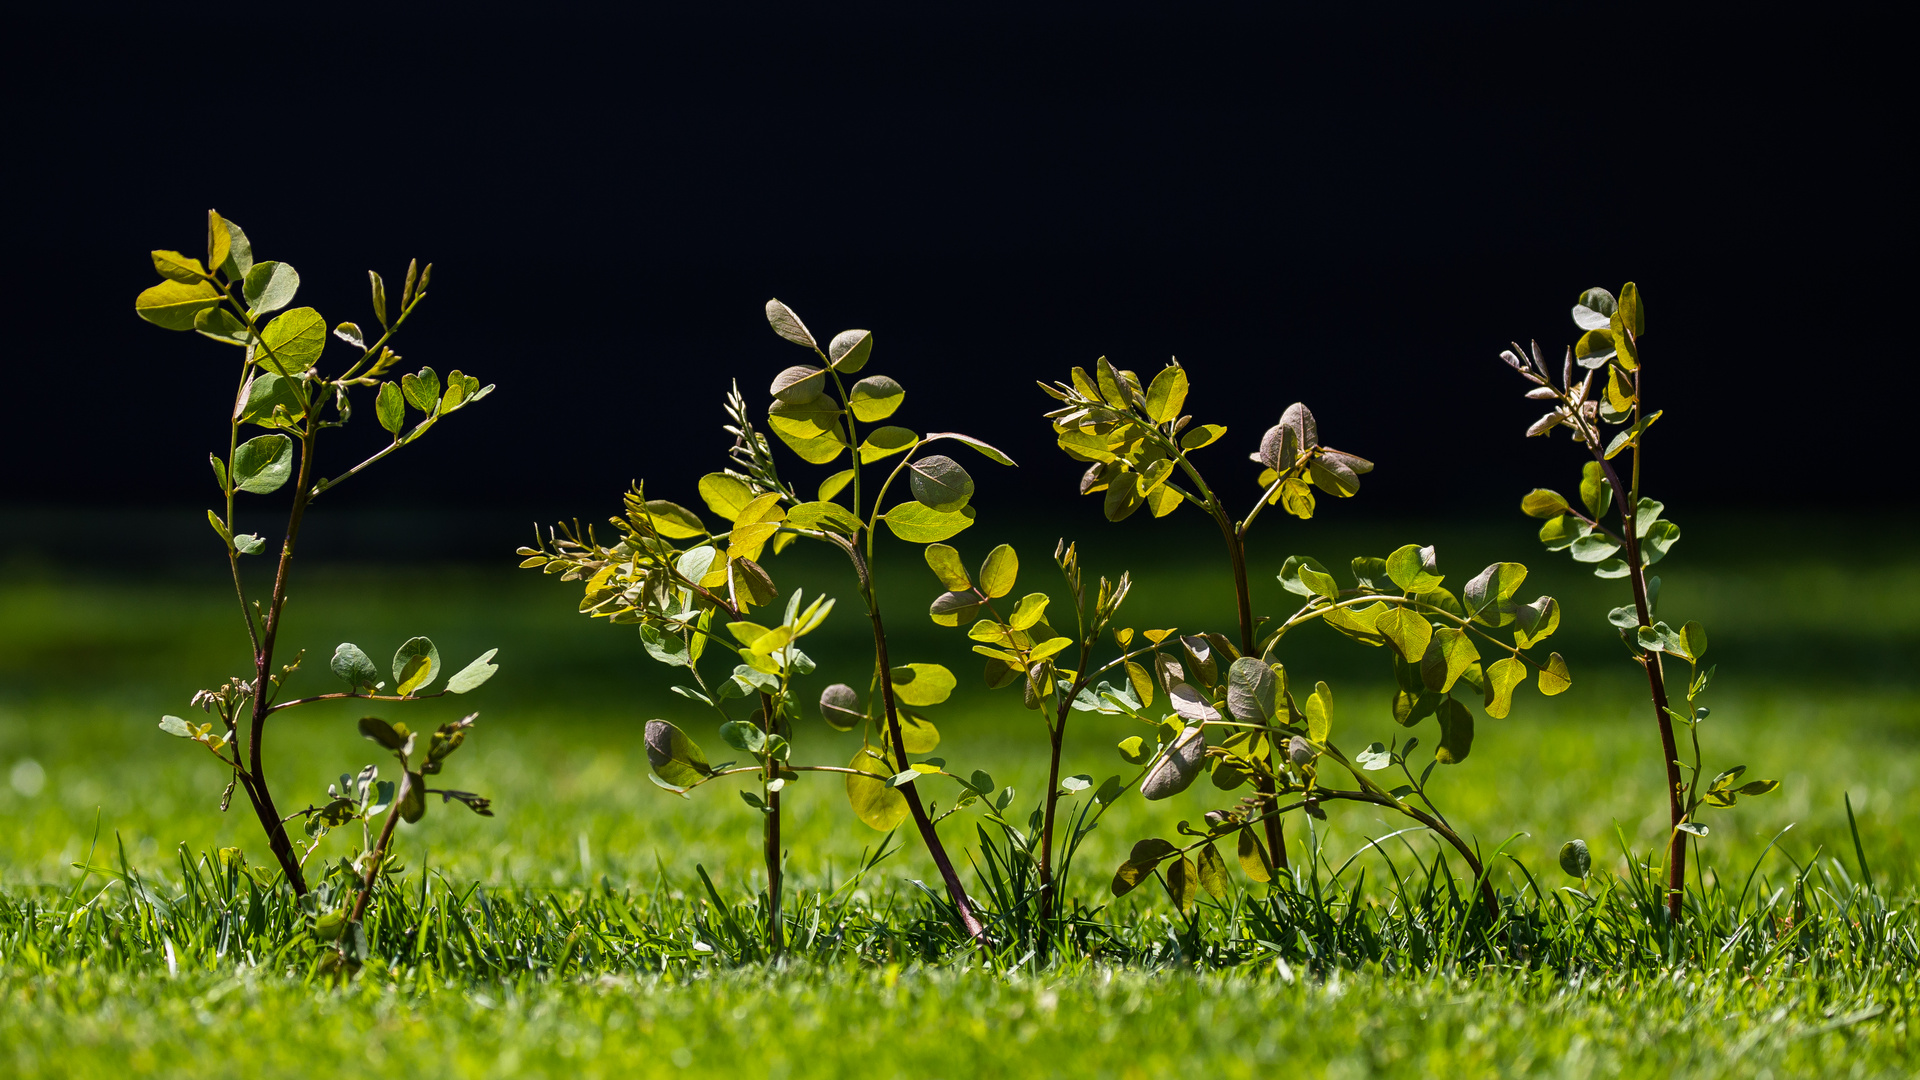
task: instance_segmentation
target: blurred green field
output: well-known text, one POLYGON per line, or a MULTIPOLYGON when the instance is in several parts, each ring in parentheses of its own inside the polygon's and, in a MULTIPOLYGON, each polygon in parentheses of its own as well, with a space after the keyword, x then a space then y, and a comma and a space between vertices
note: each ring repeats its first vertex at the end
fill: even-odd
MULTIPOLYGON (((433 636, 451 666, 496 646, 501 673, 475 695, 372 710, 418 727, 479 710, 480 726, 448 777, 494 798, 496 819, 440 807, 402 834, 401 855, 454 881, 525 887, 697 890, 697 863, 734 899, 759 889, 759 818, 716 784, 683 802, 648 784, 640 727, 655 715, 679 721, 713 750, 712 722, 667 690, 667 670, 645 658, 633 631, 579 617, 577 587, 512 569, 510 557, 492 565, 303 565, 290 598, 282 656, 307 651, 294 693, 331 690, 326 661, 339 641, 356 641, 379 661, 412 634, 433 636)), ((1705 622, 1719 669, 1704 734, 1709 768, 1740 763, 1783 782, 1779 793, 1715 814, 1703 851, 1706 880, 1742 881, 1777 838, 1762 875, 1776 878, 1817 857, 1853 857, 1842 794, 1849 795, 1882 890, 1912 893, 1920 812, 1920 563, 1898 522, 1837 522, 1786 533, 1733 519, 1696 524, 1664 565, 1663 616, 1705 622)), ((164 879, 176 855, 235 845, 268 862, 250 814, 215 810, 225 778, 210 757, 154 728, 161 713, 185 714, 191 692, 245 670, 244 636, 229 585, 210 568, 171 571, 20 557, 0 566, 0 896, 52 895, 76 884, 74 863, 120 842, 135 868, 164 879)), ((1658 748, 1641 680, 1603 620, 1621 590, 1539 550, 1524 520, 1501 530, 1277 528, 1255 570, 1256 600, 1283 603, 1273 574, 1287 553, 1313 554, 1332 567, 1412 541, 1437 544, 1452 586, 1503 557, 1535 568, 1527 586, 1561 597, 1567 616, 1556 642, 1574 667, 1574 689, 1553 700, 1524 689, 1507 720, 1482 719, 1470 760, 1435 774, 1442 809, 1487 851, 1503 844, 1547 889, 1563 883, 1553 855, 1567 838, 1585 837, 1601 868, 1627 870, 1615 830, 1642 856, 1665 835, 1658 748)), ((1820 1045, 1852 1045, 1813 997, 1766 1004, 1822 1039, 1778 1042, 1755 1010, 1699 1056, 1676 1038, 1698 1019, 1649 1020, 1643 1049, 1606 1024, 1606 995, 1539 1009, 1539 1025, 1430 1020, 1482 990, 1358 976, 1355 997, 1422 1017, 1374 1034, 1335 1005, 1340 990, 1235 989, 1265 1026, 1212 1012, 1205 978, 1114 982, 1157 1000, 1140 1017, 1197 1049, 1133 1061, 1141 1076, 1208 1060, 1229 1076, 1295 1053, 1347 1074, 1558 1074, 1587 1038, 1588 1075, 1720 1075, 1731 1055, 1765 1047, 1782 1074, 1820 1072, 1820 1045), (1203 1031, 1222 1023, 1235 1034, 1209 1049, 1203 1031)), ((699 990, 588 983, 396 999, 370 988, 328 1014, 337 1039, 365 1039, 394 1062, 439 1060, 444 1071, 513 1075, 496 1053, 468 1071, 421 1049, 474 1037, 533 1072, 647 1073, 685 1064, 671 1047, 697 1047, 702 1059, 755 1031, 816 1046, 827 1058, 783 1057, 788 1075, 812 1075, 831 1058, 833 1021, 805 1017, 814 1004, 761 1007, 740 984, 699 990), (617 1057, 612 1044, 554 1058, 555 1023, 554 1010, 605 1015, 659 1039, 664 1057, 617 1057), (507 1045, 506 1029, 543 1031, 540 1053, 507 1045)), ((103 1055, 147 1053, 158 1075, 196 1042, 158 1020, 206 997, 205 1023, 245 1024, 263 1000, 302 1010, 300 993, 245 977, 188 979, 178 1000, 133 978, 59 987, 13 975, 0 996, 22 1007, 0 1030, 21 1075, 60 1075, 59 1040, 75 1039, 103 1055), (119 1011, 139 1023, 86 1020, 119 1011)), ((962 634, 931 627, 923 611, 938 587, 913 550, 895 545, 881 566, 896 661, 941 661, 960 673, 963 691, 933 712, 950 769, 985 769, 1027 804, 1045 778, 1044 729, 1012 696, 984 691, 962 634)), ((965 1000, 947 1024, 954 1073, 1018 1068, 1021 1057, 995 1033, 1038 1008, 1089 1049, 1116 1037, 1098 1018, 1113 972, 1057 986, 921 982, 913 992, 825 973, 796 983, 883 1010, 951 990, 965 1000), (1056 990, 1073 1009, 1034 1004, 1056 990)), ((1233 617, 1214 537, 1167 523, 1155 535, 1130 526, 1081 545, 1091 573, 1134 569, 1138 584, 1120 622, 1138 627, 1228 628, 1233 617)), ((276 716, 267 767, 285 810, 320 798, 329 780, 379 759, 353 729, 362 708, 342 702, 276 716)), ((1393 736, 1385 655, 1313 627, 1285 657, 1295 680, 1328 679, 1336 691, 1335 737, 1350 747, 1393 736)), ((880 836, 852 819, 838 784, 809 777, 787 788, 788 887, 815 890, 842 882, 880 836)), ((1096 906, 1128 845, 1232 800, 1203 783, 1163 804, 1123 799, 1089 840, 1072 893, 1096 906)), ((866 629, 843 569, 799 548, 772 564, 781 585, 849 597, 809 646, 822 664, 811 683, 864 682, 866 629)), ((1334 808, 1315 838, 1335 866, 1356 853, 1377 883, 1388 871, 1367 840, 1400 828, 1368 808, 1334 808)), ((1065 769, 1101 779, 1125 768, 1113 749, 1131 723, 1075 714, 1065 769)), ((1044 529, 996 535, 981 527, 957 542, 971 562, 1003 538, 1024 554, 1021 587, 1060 593, 1044 529)), ((880 898, 935 875, 912 841, 862 887, 880 898)), ((842 764, 858 743, 815 722, 797 731, 795 760, 842 764)), ((872 1032, 838 1048, 915 1076, 943 1073, 872 1032)), ((1859 1062, 1868 1074, 1900 1075, 1906 1058, 1905 1020, 1859 1062)), ((1488 1015, 1522 1015, 1540 989, 1522 981, 1486 988, 1488 1015)), ((1136 915, 1170 914, 1165 896, 1142 888, 1117 904, 1136 915)), ((965 810, 942 826, 950 846, 970 848, 975 817, 965 810)), ((1502 863, 1500 889, 1521 891, 1525 878, 1502 863)), ((1408 836, 1393 850, 1432 853, 1431 841, 1408 836)), ((1298 816, 1288 836, 1307 844, 1298 816)))

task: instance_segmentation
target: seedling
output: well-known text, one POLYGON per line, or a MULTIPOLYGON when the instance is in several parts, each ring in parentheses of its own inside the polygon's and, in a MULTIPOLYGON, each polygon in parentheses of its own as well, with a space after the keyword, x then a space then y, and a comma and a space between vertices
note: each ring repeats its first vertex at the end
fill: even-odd
MULTIPOLYGON (((1140 840, 1115 875, 1111 891, 1122 896, 1151 874, 1159 877, 1181 910, 1190 910, 1201 888, 1222 896, 1228 879, 1214 841, 1235 835, 1243 871, 1254 881, 1269 881, 1288 865, 1280 818, 1295 809, 1319 818, 1330 801, 1359 801, 1401 813, 1440 835, 1471 867, 1489 917, 1500 910, 1480 860, 1436 806, 1429 784, 1435 765, 1464 762, 1475 735, 1473 712, 1452 693, 1461 684, 1479 691, 1488 717, 1507 717, 1515 690, 1533 670, 1543 695, 1558 694, 1571 685, 1567 665, 1558 652, 1541 661, 1528 654, 1559 626, 1560 608, 1554 599, 1518 600, 1527 569, 1516 563, 1494 563, 1468 582, 1459 597, 1444 587, 1434 548, 1407 544, 1383 558, 1352 559, 1353 586, 1344 588, 1316 559, 1290 556, 1280 569, 1280 584, 1304 601, 1290 616, 1256 619, 1248 586, 1247 535, 1266 508, 1277 505, 1304 521, 1316 512, 1316 490, 1339 499, 1355 495, 1372 463, 1322 443, 1314 414, 1298 402, 1287 408, 1250 456, 1260 465, 1260 494, 1237 520, 1191 457, 1226 434, 1223 425, 1194 423, 1183 411, 1189 388, 1187 371, 1175 361, 1146 382, 1101 358, 1093 374, 1075 367, 1069 381, 1041 387, 1062 405, 1048 414, 1062 450, 1088 466, 1078 486, 1083 494, 1103 493, 1106 517, 1117 522, 1145 507, 1157 518, 1188 504, 1208 515, 1222 532, 1233 574, 1238 640, 1216 633, 1143 632, 1145 663, 1124 655, 1125 684, 1062 682, 1078 707, 1129 716, 1153 728, 1120 744, 1124 759, 1143 766, 1139 789, 1146 799, 1164 799, 1187 789, 1204 771, 1220 791, 1253 788, 1237 805, 1207 813, 1205 830, 1182 824, 1184 847, 1158 837, 1140 840), (1376 741, 1354 756, 1335 744, 1333 690, 1320 681, 1300 704, 1279 653, 1286 634, 1316 620, 1367 646, 1388 648, 1397 680, 1389 712, 1405 728, 1435 716, 1440 730, 1434 757, 1415 775, 1412 756, 1419 737, 1376 741), (1398 769, 1408 782, 1389 788, 1372 774, 1398 769), (1351 789, 1332 786, 1340 771, 1352 778, 1351 789), (1475 639, 1497 656, 1484 664, 1475 639), (1494 634, 1511 631, 1511 645, 1494 634)), ((1112 632, 1123 654, 1138 640, 1130 628, 1112 632)))
MULTIPOLYGON (((151 261, 164 280, 140 294, 134 306, 138 316, 167 330, 191 332, 241 350, 237 388, 228 407, 230 437, 226 455, 208 455, 224 507, 206 515, 225 550, 248 636, 253 672, 192 696, 192 704, 215 719, 201 724, 166 715, 161 730, 196 743, 219 759, 232 776, 219 802, 227 810, 236 786, 246 794, 285 879, 297 896, 308 897, 308 882, 285 824, 296 818, 342 821, 345 782, 327 805, 281 815, 270 787, 264 753, 268 717, 319 700, 354 698, 398 702, 472 691, 496 671, 492 649, 449 679, 444 692, 424 693, 442 672, 438 649, 424 636, 406 641, 394 655, 391 693, 367 653, 351 643, 339 646, 330 664, 349 689, 286 701, 282 693, 302 658, 276 667, 276 652, 296 545, 308 509, 321 495, 423 436, 444 417, 486 397, 494 389, 455 369, 443 382, 431 367, 392 378, 401 358, 389 344, 426 297, 432 268, 410 264, 392 319, 383 278, 369 271, 376 335, 349 321, 334 325, 330 335, 353 350, 339 375, 323 374, 323 353, 330 339, 326 321, 311 307, 290 308, 301 279, 290 263, 257 260, 245 230, 210 209, 205 263, 175 251, 155 250, 151 261), (239 495, 270 495, 292 481, 293 493, 270 595, 264 604, 248 600, 240 560, 267 548, 263 536, 242 531, 236 514, 239 495), (321 432, 350 422, 354 392, 371 391, 377 422, 392 436, 386 447, 331 478, 319 478, 317 456, 321 432), (242 441, 243 430, 252 426, 268 432, 242 441)), ((463 738, 471 719, 442 728, 430 744, 444 755, 463 738)), ((375 857, 362 880, 361 896, 347 921, 357 928, 381 860, 375 857)), ((358 784, 354 814, 374 812, 364 784, 358 784)), ((424 797, 424 788, 402 780, 400 803, 424 797)), ((490 812, 484 798, 449 792, 483 815, 490 812)), ((384 851, 391 836, 391 817, 378 850, 384 851)))
POLYGON ((937 443, 963 444, 998 464, 1014 464, 998 450, 969 436, 876 425, 899 409, 906 391, 890 376, 871 374, 849 383, 870 361, 874 336, 866 330, 844 330, 823 349, 794 311, 775 299, 765 306, 768 321, 779 337, 812 350, 819 363, 787 367, 772 380, 766 424, 782 444, 808 465, 828 466, 851 460, 819 482, 811 500, 782 475, 769 440, 754 424, 737 384, 725 400, 730 466, 699 480, 698 495, 727 528, 715 533, 694 511, 634 488, 614 526, 619 538, 603 545, 591 528, 558 527, 521 550, 522 566, 586 583, 581 612, 638 627, 644 649, 659 662, 686 669, 692 684, 673 687, 676 693, 716 712, 721 739, 753 763, 715 765, 680 726, 659 718, 646 724, 645 739, 654 782, 680 795, 724 775, 757 774, 762 790, 742 796, 763 818, 768 896, 768 949, 782 949, 780 795, 785 785, 807 771, 841 774, 855 816, 876 830, 891 831, 909 817, 942 876, 957 922, 969 937, 984 942, 987 934, 935 829, 938 808, 921 795, 920 779, 937 774, 959 782, 962 802, 987 795, 928 755, 938 744, 939 731, 924 711, 945 702, 956 685, 952 672, 938 664, 893 662, 873 573, 880 528, 909 543, 934 545, 972 525, 974 480, 958 460, 925 450, 937 443), (828 685, 818 698, 821 717, 836 730, 862 730, 864 744, 847 766, 794 764, 794 724, 801 714, 794 680, 816 669, 796 642, 826 619, 834 601, 790 596, 777 626, 749 619, 755 608, 769 608, 780 593, 762 557, 777 554, 798 537, 826 543, 846 556, 872 627, 874 661, 865 697, 845 682, 828 685), (698 665, 711 649, 733 661, 731 674, 712 679, 698 665), (726 703, 737 696, 754 703, 751 714, 737 717, 726 703), (875 490, 868 468, 884 462, 884 477, 875 490))
POLYGON ((1679 526, 1664 517, 1665 504, 1642 495, 1642 453, 1645 435, 1664 412, 1644 410, 1644 363, 1639 345, 1645 329, 1643 304, 1635 283, 1627 282, 1617 296, 1598 287, 1582 292, 1571 313, 1583 334, 1565 354, 1557 382, 1537 342, 1526 350, 1516 343, 1500 357, 1533 386, 1524 396, 1552 406, 1526 430, 1528 436, 1545 435, 1562 426, 1591 453, 1583 466, 1577 506, 1556 491, 1538 488, 1522 499, 1522 512, 1546 520, 1538 535, 1549 550, 1566 550, 1577 563, 1593 564, 1596 577, 1628 580, 1632 601, 1608 613, 1632 659, 1644 669, 1665 763, 1671 831, 1668 843, 1666 905, 1671 921, 1683 918, 1687 842, 1710 831, 1695 818, 1703 807, 1732 807, 1739 797, 1763 795, 1778 788, 1778 780, 1739 781, 1747 768, 1743 764, 1717 773, 1702 791, 1703 770, 1698 728, 1710 711, 1696 703, 1710 684, 1715 669, 1700 667, 1709 642, 1704 626, 1693 620, 1677 628, 1657 618, 1661 579, 1646 572, 1663 559, 1682 534, 1679 526), (1673 708, 1662 657, 1682 659, 1692 668, 1685 687, 1685 711, 1673 708), (1684 724, 1691 742, 1691 762, 1681 761, 1674 723, 1684 724), (1613 463, 1623 453, 1629 454, 1630 476, 1624 483, 1613 463))

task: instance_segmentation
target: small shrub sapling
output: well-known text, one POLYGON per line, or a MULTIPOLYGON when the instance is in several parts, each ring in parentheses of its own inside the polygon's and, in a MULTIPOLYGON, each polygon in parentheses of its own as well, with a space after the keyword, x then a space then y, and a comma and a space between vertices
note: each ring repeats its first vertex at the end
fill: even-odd
MULTIPOLYGON (((1452 693, 1463 684, 1479 691, 1487 716, 1505 718, 1515 690, 1533 670, 1542 694, 1555 695, 1571 686, 1567 665, 1557 652, 1542 661, 1529 654, 1558 628, 1561 610, 1552 597, 1520 602, 1525 566, 1496 562, 1467 583, 1459 597, 1444 587, 1434 548, 1408 544, 1384 558, 1354 558, 1347 588, 1313 558, 1289 557, 1279 572, 1280 583, 1304 602, 1283 618, 1256 617, 1248 584, 1247 536, 1265 509, 1276 505, 1303 520, 1316 512, 1315 489, 1341 499, 1355 494, 1371 462, 1322 444, 1313 414, 1301 403, 1288 407, 1250 456, 1260 465, 1261 494, 1237 520, 1192 459, 1227 430, 1183 414, 1190 380, 1177 361, 1146 382, 1101 358, 1093 375, 1075 367, 1069 381, 1041 387, 1061 404, 1049 414, 1060 447, 1087 467, 1079 491, 1103 494, 1106 517, 1118 522, 1145 506, 1157 518, 1188 504, 1208 515, 1223 533, 1233 574, 1238 640, 1216 633, 1151 632, 1141 660, 1124 659, 1125 681, 1076 691, 1076 706, 1129 716, 1153 727, 1153 741, 1139 735, 1120 744, 1123 758, 1146 767, 1139 788, 1146 799, 1170 798, 1205 773, 1221 791, 1253 788, 1236 806, 1209 812, 1204 830, 1182 826, 1193 842, 1180 846, 1157 836, 1141 840, 1115 874, 1112 889, 1119 896, 1156 874, 1182 909, 1190 908, 1201 888, 1220 896, 1228 878, 1213 842, 1236 834, 1241 866, 1251 879, 1267 882, 1287 862, 1280 816, 1297 809, 1319 818, 1330 801, 1364 802, 1403 814, 1441 836, 1470 866, 1489 917, 1498 916, 1498 904, 1479 857, 1435 805, 1429 782, 1435 765, 1464 762, 1473 742, 1474 712, 1452 693), (1299 702, 1279 653, 1287 633, 1316 620, 1366 645, 1388 649, 1397 681, 1389 712, 1405 728, 1435 716, 1440 730, 1434 757, 1416 774, 1412 767, 1418 737, 1377 742, 1350 756, 1335 743, 1333 691, 1322 681, 1299 702), (1391 787, 1374 777, 1390 768, 1407 781, 1391 787), (1352 778, 1351 789, 1333 786, 1340 772, 1352 778), (1496 656, 1484 663, 1476 638, 1496 656)), ((1140 639, 1118 627, 1113 636, 1123 653, 1140 639)))
MULTIPOLYGON (((401 758, 398 797, 372 766, 330 790, 327 801, 282 816, 269 783, 264 752, 269 716, 320 700, 361 699, 398 702, 472 691, 497 671, 491 650, 449 679, 443 692, 425 693, 442 672, 439 651, 429 639, 419 636, 402 644, 393 659, 391 692, 367 653, 354 644, 340 644, 330 665, 348 689, 288 700, 282 692, 302 659, 275 666, 296 546, 307 512, 320 496, 428 433, 443 417, 485 398, 494 388, 456 370, 443 381, 431 367, 395 378, 390 375, 401 359, 389 344, 426 297, 432 266, 410 265, 396 308, 390 312, 384 279, 369 271, 376 334, 344 321, 331 329, 313 307, 291 308, 301 277, 290 264, 257 259, 241 226, 208 211, 206 262, 174 251, 152 251, 152 263, 164 280, 139 294, 134 307, 140 317, 167 330, 191 332, 242 350, 235 393, 227 406, 230 436, 226 453, 208 455, 224 503, 206 516, 226 553, 248 637, 253 672, 192 696, 192 705, 214 718, 202 724, 167 715, 159 725, 164 732, 196 743, 218 758, 231 777, 219 805, 226 810, 237 785, 252 806, 288 887, 310 905, 322 932, 352 942, 390 845, 393 820, 418 821, 428 792, 423 781, 465 737, 474 717, 443 726, 421 747, 404 726, 363 719, 361 728, 401 758), (271 494, 291 482, 294 490, 269 597, 263 602, 249 600, 240 560, 267 548, 262 535, 240 531, 239 496, 271 494), (317 454, 323 432, 346 425, 353 416, 352 395, 370 391, 377 421, 391 436, 386 446, 331 478, 320 478, 317 454), (324 897, 312 897, 303 866, 328 830, 392 808, 379 841, 329 871, 324 897), (323 354, 332 337, 352 350, 339 374, 326 374, 323 354), (297 852, 286 825, 302 817, 315 844, 297 852), (242 441, 244 430, 254 426, 267 432, 242 441), (353 890, 359 895, 350 912, 341 905, 353 890)), ((469 792, 438 792, 489 816, 488 801, 469 792)))
POLYGON ((1565 354, 1557 383, 1537 341, 1527 350, 1516 343, 1500 357, 1533 386, 1524 396, 1552 404, 1527 430, 1527 436, 1545 435, 1562 426, 1590 452, 1578 486, 1578 506, 1554 490, 1536 489, 1521 501, 1524 514, 1546 520, 1538 535, 1549 550, 1567 550, 1576 562, 1593 565, 1596 577, 1627 580, 1632 600, 1608 613, 1632 659, 1644 669, 1663 753, 1671 828, 1666 861, 1666 908, 1674 923, 1683 917, 1687 842, 1709 832, 1696 816, 1705 807, 1730 807, 1742 796, 1764 795, 1779 787, 1775 779, 1740 782, 1747 766, 1733 766, 1705 780, 1698 729, 1710 711, 1697 703, 1711 682, 1714 669, 1700 667, 1708 644, 1706 629, 1695 620, 1676 628, 1657 616, 1662 579, 1647 573, 1680 540, 1680 528, 1664 516, 1666 505, 1642 494, 1642 459, 1645 436, 1664 411, 1645 411, 1645 366, 1640 344, 1645 328, 1643 303, 1635 283, 1627 282, 1617 296, 1602 287, 1585 290, 1572 308, 1573 320, 1584 333, 1565 354), (1674 709, 1663 660, 1669 656, 1689 663, 1684 709, 1674 709), (1674 724, 1688 730, 1692 762, 1682 761, 1674 724), (1628 454, 1629 476, 1623 481, 1613 462, 1628 454))
POLYGON ((888 832, 910 818, 942 877, 958 924, 971 939, 985 941, 986 931, 935 828, 938 808, 922 797, 920 780, 937 774, 959 782, 962 802, 988 794, 926 755, 937 747, 940 733, 924 711, 945 702, 956 683, 941 664, 894 662, 873 574, 880 531, 921 546, 945 541, 974 523, 973 478, 957 460, 927 450, 940 442, 964 445, 999 464, 1013 464, 1002 452, 969 436, 879 424, 899 409, 906 391, 890 376, 862 373, 872 353, 873 335, 865 330, 845 330, 823 348, 792 309, 774 299, 765 306, 770 325, 781 338, 811 350, 819 363, 786 367, 773 380, 766 422, 773 435, 807 465, 843 467, 820 480, 811 499, 782 475, 770 440, 755 426, 737 385, 727 398, 730 467, 701 477, 697 491, 711 513, 729 524, 716 532, 685 505, 649 497, 639 485, 627 496, 624 516, 611 520, 619 537, 603 544, 592 529, 559 527, 520 552, 523 566, 585 583, 582 613, 638 626, 643 646, 656 661, 686 669, 692 684, 674 687, 675 693, 716 711, 721 739, 753 763, 716 765, 679 726, 659 718, 645 725, 647 750, 655 782, 682 795, 723 775, 756 774, 762 791, 742 794, 763 819, 768 896, 768 948, 782 948, 780 797, 785 784, 810 771, 841 775, 855 816, 873 828, 888 832), (819 696, 819 714, 833 729, 863 731, 863 745, 847 766, 795 764, 791 739, 802 713, 794 680, 816 669, 796 642, 826 619, 834 601, 790 596, 777 626, 751 619, 755 608, 771 609, 780 592, 763 562, 800 537, 828 544, 848 559, 872 628, 874 661, 865 698, 849 683, 830 684, 819 696), (713 679, 699 669, 702 658, 716 652, 733 665, 730 673, 713 679), (750 716, 737 717, 726 703, 737 696, 753 703, 750 716))

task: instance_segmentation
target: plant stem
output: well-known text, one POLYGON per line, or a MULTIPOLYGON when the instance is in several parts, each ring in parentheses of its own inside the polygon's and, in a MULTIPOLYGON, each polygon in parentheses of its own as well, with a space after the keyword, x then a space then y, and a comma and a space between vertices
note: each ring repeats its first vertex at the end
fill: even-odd
POLYGON ((363 916, 398 822, 400 807, 408 795, 411 784, 411 772, 403 766, 401 778, 368 867, 347 924, 359 922, 363 916))
POLYGON ((1050 768, 1044 799, 1042 835, 1038 872, 1040 883, 1040 922, 1044 925, 1051 917, 1055 906, 1054 887, 1051 860, 1054 844, 1054 834, 1059 792, 1060 763, 1062 754, 1066 721, 1072 704, 1070 698, 1061 703, 1057 720, 1050 728, 1050 768))
MULTIPOLYGON (((887 734, 898 768, 907 768, 908 759, 889 674, 891 669, 886 636, 869 566, 853 543, 843 545, 852 560, 873 627, 880 691, 884 705, 887 734)), ((992 944, 984 926, 975 914, 965 889, 929 817, 915 785, 909 784, 898 789, 907 801, 912 818, 942 878, 963 928, 970 938, 983 945, 992 944)))
POLYGON ((784 948, 782 909, 783 870, 782 859, 780 791, 768 787, 779 776, 779 766, 774 754, 772 743, 775 728, 773 699, 764 689, 760 694, 762 705, 762 730, 766 740, 765 757, 762 774, 763 796, 767 809, 763 816, 764 854, 768 884, 769 914, 767 941, 770 956, 779 956, 784 948))
MULTIPOLYGON (((1243 532, 1232 525, 1215 494, 1203 486, 1204 496, 1214 519, 1220 529, 1228 547, 1233 572, 1239 622, 1242 655, 1254 655, 1256 650, 1243 532)), ((1263 825, 1267 845, 1277 869, 1286 870, 1288 862, 1282 823, 1278 815, 1267 817, 1263 825)), ((1272 780, 1263 776, 1256 778, 1256 789, 1270 806, 1277 801, 1277 791, 1272 780)), ((1278 772, 1278 741, 1270 737, 1268 741, 1269 771, 1278 772)))
MULTIPOLYGON (((1683 798, 1685 783, 1681 775, 1677 744, 1669 712, 1670 703, 1659 652, 1644 651, 1638 659, 1646 671, 1665 762, 1671 825, 1667 864, 1667 907, 1670 919, 1676 923, 1683 918, 1687 834, 1678 827, 1685 822, 1687 813, 1683 798)), ((1589 440, 1588 446, 1612 487, 1622 522, 1622 538, 1637 617, 1641 626, 1654 625, 1644 569, 1641 559, 1637 513, 1639 499, 1640 441, 1646 435, 1643 430, 1633 441, 1633 479, 1630 487, 1624 486, 1597 440, 1589 440)), ((1639 424, 1641 406, 1643 364, 1634 371, 1634 423, 1639 424)))
POLYGON ((294 496, 270 602, 263 617, 259 645, 254 657, 256 672, 248 745, 250 780, 249 794, 271 849, 298 897, 308 892, 298 857, 274 804, 264 772, 262 741, 266 719, 272 710, 269 699, 270 679, 274 649, 296 542, 310 496, 312 466, 318 433, 309 409, 308 427, 301 437, 301 458, 294 496))

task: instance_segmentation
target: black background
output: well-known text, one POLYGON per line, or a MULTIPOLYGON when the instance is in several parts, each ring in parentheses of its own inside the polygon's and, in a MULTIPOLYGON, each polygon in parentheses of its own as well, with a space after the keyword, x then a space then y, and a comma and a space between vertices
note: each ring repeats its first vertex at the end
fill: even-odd
MULTIPOLYGON (((351 506, 514 519, 512 536, 469 538, 487 552, 516 540, 527 517, 603 516, 631 478, 693 505, 692 481, 721 463, 720 398, 732 375, 759 407, 774 372, 807 356, 768 331, 760 310, 770 295, 792 303, 822 339, 849 326, 876 331, 874 371, 895 375, 909 391, 896 423, 978 434, 1020 459, 1017 474, 979 464, 983 506, 1098 517, 1096 500, 1072 501, 1077 467, 1052 447, 1034 384, 1103 355, 1148 374, 1177 354, 1196 382, 1188 411, 1233 428, 1212 466, 1221 482, 1252 484, 1244 453, 1290 401, 1310 403, 1327 441, 1379 463, 1351 512, 1403 516, 1510 513, 1523 491, 1576 476, 1574 446, 1520 438, 1537 411, 1496 355, 1509 339, 1536 337, 1556 356, 1577 336, 1567 312, 1581 288, 1637 280, 1649 310, 1647 397, 1668 416, 1649 441, 1649 490, 1672 503, 1729 511, 1908 508, 1912 198, 1891 25, 1834 14, 1782 22, 1757 13, 1597 8, 1545 19, 1522 8, 1281 18, 1148 7, 1036 13, 993 5, 899 13, 730 10, 706 19, 468 8, 428 15, 339 6, 262 17, 239 8, 19 23, 10 34, 12 238, 0 504, 193 508, 214 498, 204 455, 223 446, 234 354, 193 334, 169 334, 134 317, 132 297, 154 281, 148 248, 199 249, 209 205, 246 226, 259 256, 299 267, 302 303, 371 326, 364 270, 380 268, 395 293, 409 256, 436 263, 432 296, 397 344, 409 364, 464 369, 501 389, 334 498, 351 506)), ((322 452, 332 473, 383 438, 366 413, 322 452)))

